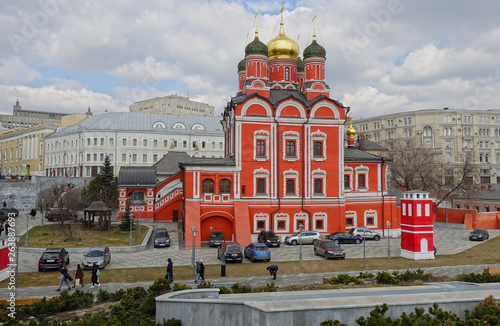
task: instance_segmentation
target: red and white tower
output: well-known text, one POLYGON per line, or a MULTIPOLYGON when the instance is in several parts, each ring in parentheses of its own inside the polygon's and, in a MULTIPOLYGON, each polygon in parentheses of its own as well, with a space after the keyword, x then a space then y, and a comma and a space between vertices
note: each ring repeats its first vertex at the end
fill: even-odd
POLYGON ((428 192, 417 190, 404 192, 404 198, 401 199, 401 257, 417 260, 420 259, 434 259, 433 240, 432 200, 430 200, 428 192))

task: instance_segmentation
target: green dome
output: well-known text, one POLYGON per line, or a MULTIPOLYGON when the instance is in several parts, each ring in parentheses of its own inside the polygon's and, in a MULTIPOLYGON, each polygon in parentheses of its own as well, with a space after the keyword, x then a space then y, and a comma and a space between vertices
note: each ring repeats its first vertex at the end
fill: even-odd
POLYGON ((304 50, 303 55, 304 59, 306 59, 312 57, 319 57, 326 58, 326 51, 322 46, 317 43, 315 37, 313 37, 313 40, 311 44, 304 50))
POLYGON ((243 71, 247 70, 246 69, 246 59, 242 59, 238 64, 238 72, 243 71))
POLYGON ((300 72, 304 72, 304 68, 305 69, 303 60, 299 57, 297 63, 297 71, 300 72))
POLYGON ((245 47, 245 55, 250 55, 254 54, 263 55, 267 57, 268 55, 268 50, 267 46, 258 39, 258 33, 256 30, 255 35, 255 39, 245 47))

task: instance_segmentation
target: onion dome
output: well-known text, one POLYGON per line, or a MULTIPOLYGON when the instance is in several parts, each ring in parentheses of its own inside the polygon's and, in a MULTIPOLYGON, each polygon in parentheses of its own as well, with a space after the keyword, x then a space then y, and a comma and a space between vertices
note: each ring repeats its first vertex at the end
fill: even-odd
POLYGON ((297 61, 297 71, 300 72, 304 72, 305 68, 303 60, 299 57, 297 61))
POLYGON ((304 60, 305 59, 312 57, 319 57, 326 58, 326 50, 320 45, 316 42, 316 36, 317 35, 313 34, 313 40, 311 44, 307 47, 305 49, 303 53, 304 60))
POLYGON ((280 58, 291 58, 296 60, 299 56, 299 48, 298 44, 294 41, 288 38, 285 34, 283 24, 283 20, 280 23, 280 30, 278 36, 272 40, 267 43, 267 47, 269 51, 269 59, 280 58))
POLYGON ((238 72, 243 71, 247 70, 246 69, 246 60, 244 57, 238 64, 238 72))
POLYGON ((355 138, 357 132, 355 128, 353 128, 352 123, 352 119, 350 122, 350 126, 347 130, 346 133, 348 138, 355 138))
POLYGON ((256 29, 255 34, 255 39, 245 47, 245 55, 251 55, 253 54, 268 56, 268 49, 266 45, 259 40, 258 36, 258 32, 256 29))

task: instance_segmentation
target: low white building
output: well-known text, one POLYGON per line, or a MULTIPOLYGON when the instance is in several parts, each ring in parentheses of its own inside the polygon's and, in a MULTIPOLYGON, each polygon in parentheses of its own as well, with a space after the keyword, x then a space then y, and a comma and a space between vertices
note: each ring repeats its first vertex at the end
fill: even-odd
POLYGON ((54 133, 44 138, 45 155, 44 166, 46 176, 93 177, 97 175, 105 157, 109 156, 116 176, 121 166, 138 166, 153 165, 170 151, 184 151, 191 156, 200 157, 215 158, 224 156, 224 136, 220 122, 220 117, 190 116, 183 116, 128 112, 117 112, 94 115, 70 127, 58 127, 54 133))

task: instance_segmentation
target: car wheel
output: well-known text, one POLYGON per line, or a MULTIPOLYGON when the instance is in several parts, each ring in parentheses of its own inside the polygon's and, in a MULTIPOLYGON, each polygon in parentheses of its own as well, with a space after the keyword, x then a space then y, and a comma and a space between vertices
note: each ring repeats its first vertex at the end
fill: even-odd
POLYGON ((314 252, 315 256, 318 256, 319 255, 316 248, 314 248, 314 252))
POLYGON ((341 257, 341 259, 345 259, 345 255, 344 257, 341 257))
POLYGON ((376 241, 379 241, 380 237, 381 236, 375 235, 373 239, 376 241))
POLYGON ((41 272, 43 271, 43 268, 39 267, 38 266, 38 271, 41 272))
POLYGON ((251 260, 249 261, 254 262, 255 260, 253 256, 252 256, 248 258, 251 260))
POLYGON ((313 245, 316 245, 318 241, 316 238, 314 241, 313 239, 313 245))
POLYGON ((358 244, 362 243, 361 242, 361 240, 360 239, 356 239, 355 243, 358 244))
POLYGON ((296 244, 297 246, 297 242, 298 241, 295 240, 291 241, 291 244, 295 246, 296 244))
POLYGON ((66 263, 66 265, 69 265, 70 261, 70 260, 69 256, 66 263))

